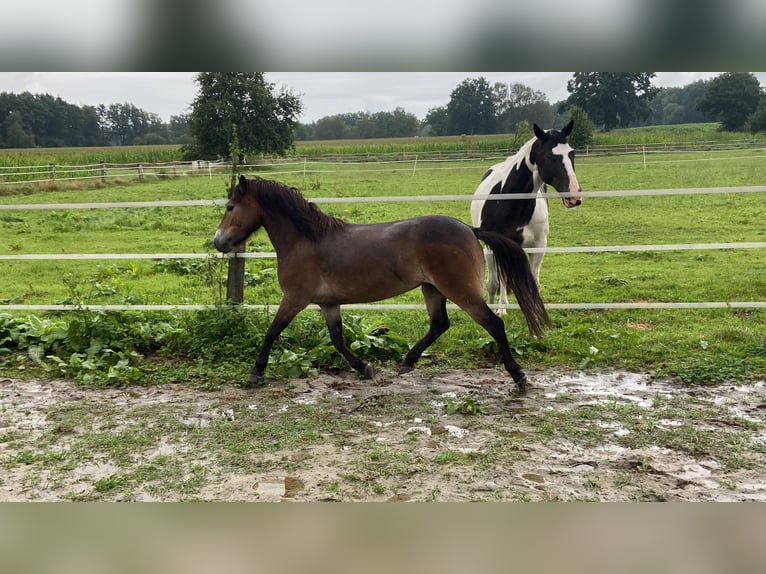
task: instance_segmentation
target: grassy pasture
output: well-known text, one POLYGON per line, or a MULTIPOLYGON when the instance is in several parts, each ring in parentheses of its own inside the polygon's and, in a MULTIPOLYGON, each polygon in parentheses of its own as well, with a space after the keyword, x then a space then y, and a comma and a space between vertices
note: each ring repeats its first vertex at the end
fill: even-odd
MULTIPOLYGON (((766 314, 762 311, 551 311, 556 328, 541 341, 531 341, 517 312, 506 318, 509 336, 525 368, 622 367, 653 370, 691 382, 762 379, 766 370, 766 314)), ((548 303, 638 301, 763 301, 766 294, 766 253, 762 250, 734 250, 565 254, 547 254, 541 274, 543 296, 548 303)), ((765 241, 763 193, 692 196, 586 198, 582 207, 568 211, 552 199, 550 246, 765 241)), ((0 212, 0 254, 49 253, 213 253, 210 239, 223 211, 218 207, 117 209, 0 212)), ((59 302, 213 304, 221 302, 226 267, 218 260, 158 261, 1 261, 4 274, 0 295, 3 302, 55 303, 59 302)), ((369 164, 307 164, 287 174, 285 165, 262 170, 259 174, 300 188, 307 197, 470 195, 488 165, 486 161, 428 162, 369 164)), ((585 191, 759 185, 766 181, 764 150, 663 154, 642 156, 577 157, 578 178, 585 191)), ((170 179, 92 189, 45 191, 0 197, 1 203, 51 203, 223 198, 229 174, 223 173, 212 176, 170 179)), ((433 346, 422 367, 493 365, 496 358, 487 335, 460 312, 451 312, 453 328, 433 346)), ((448 214, 468 222, 469 206, 467 201, 324 204, 322 210, 356 223, 390 220, 432 213, 448 214)), ((191 313, 173 319, 176 331, 193 333, 173 350, 188 359, 213 358, 225 351, 216 348, 233 328, 230 317, 220 323, 213 316, 191 313)), ((243 376, 269 317, 264 312, 240 316, 242 338, 225 348, 232 362, 224 372, 198 366, 200 376, 215 380, 231 376, 240 367, 243 376)), ((322 326, 316 313, 304 312, 271 357, 275 370, 293 356, 304 363, 316 362, 317 355, 300 355, 308 340, 321 339, 322 326)), ((385 326, 411 344, 427 329, 424 311, 347 312, 351 322, 385 326)), ((247 260, 246 303, 277 303, 280 295, 272 260, 247 260)), ((161 368, 144 369, 144 378, 163 380, 183 366, 169 361, 161 368)), ((271 251, 267 236, 261 231, 247 244, 250 250, 271 251)), ((418 291, 397 298, 395 302, 421 302, 418 291)), ((7 373, 18 368, 16 359, 3 363, 7 373)))

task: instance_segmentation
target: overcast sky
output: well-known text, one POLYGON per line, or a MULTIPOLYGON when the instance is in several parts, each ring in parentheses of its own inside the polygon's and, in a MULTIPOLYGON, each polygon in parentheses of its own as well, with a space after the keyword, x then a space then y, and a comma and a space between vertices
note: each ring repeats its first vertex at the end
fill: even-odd
MULTIPOLYGON (((277 86, 290 89, 301 97, 304 108, 299 121, 309 123, 325 116, 343 113, 392 111, 398 106, 422 119, 430 108, 447 104, 453 89, 466 78, 485 77, 489 82, 522 83, 544 92, 552 103, 567 98, 566 82, 573 76, 571 72, 267 72, 266 79, 277 86)), ((171 116, 187 112, 197 92, 194 72, 0 72, 0 92, 51 94, 77 106, 119 103, 130 103, 148 112, 158 114, 166 123, 171 116)), ((658 72, 653 84, 660 87, 683 86, 696 80, 714 78, 720 72, 658 72)), ((760 82, 766 85, 766 73, 757 72, 760 82)))

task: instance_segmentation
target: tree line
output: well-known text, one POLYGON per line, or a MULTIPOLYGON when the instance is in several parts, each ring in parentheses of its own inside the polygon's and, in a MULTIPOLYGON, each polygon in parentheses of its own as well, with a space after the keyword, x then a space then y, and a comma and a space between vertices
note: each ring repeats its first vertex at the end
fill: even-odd
POLYGON ((277 91, 261 72, 202 72, 194 79, 199 88, 188 114, 173 116, 167 125, 155 114, 139 109, 130 103, 79 107, 48 95, 0 93, 0 147, 49 147, 178 143, 183 145, 184 157, 192 159, 243 158, 250 154, 284 154, 293 147, 296 140, 306 140, 518 133, 535 123, 545 127, 562 125, 571 117, 577 117, 573 145, 586 145, 592 131, 634 126, 717 121, 723 130, 766 132, 766 93, 753 73, 729 72, 679 88, 659 88, 652 85, 654 72, 576 72, 567 83, 568 99, 551 104, 544 93, 522 84, 489 83, 484 77, 467 78, 454 88, 446 105, 431 108, 422 121, 402 108, 378 113, 356 112, 328 116, 306 125, 297 121, 303 106, 300 97, 285 87, 277 91))
POLYGON ((766 96, 756 77, 750 73, 727 73, 710 80, 699 80, 683 87, 659 88, 651 84, 655 74, 646 72, 578 72, 566 83, 569 96, 565 101, 551 103, 545 94, 522 83, 490 83, 483 77, 465 79, 451 92, 448 104, 430 109, 422 121, 400 108, 393 113, 366 114, 362 112, 329 116, 307 125, 300 124, 296 133, 297 139, 345 139, 370 137, 468 135, 516 132, 518 126, 536 123, 542 126, 562 125, 574 110, 585 113, 594 128, 608 131, 617 128, 719 121, 723 129, 734 131, 765 131, 766 123, 760 117, 766 117, 766 96))
POLYGON ((19 94, 3 92, 0 96, 0 148, 65 147, 183 143, 191 142, 187 115, 172 116, 167 124, 156 114, 147 112, 129 103, 93 106, 77 106, 47 94, 34 94, 27 92, 19 94))

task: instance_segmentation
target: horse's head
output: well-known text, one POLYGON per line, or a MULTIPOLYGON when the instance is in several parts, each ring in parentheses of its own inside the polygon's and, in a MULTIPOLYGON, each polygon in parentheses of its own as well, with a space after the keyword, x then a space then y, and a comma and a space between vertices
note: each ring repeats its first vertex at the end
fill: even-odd
POLYGON ((230 189, 226 206, 226 210, 213 238, 213 243, 218 250, 225 253, 229 252, 237 245, 241 243, 251 234, 263 225, 263 213, 254 193, 247 193, 249 183, 244 176, 240 175, 238 183, 230 189))
POLYGON ((539 176, 543 182, 554 187, 560 194, 565 194, 562 198, 565 207, 570 208, 575 207, 581 204, 581 194, 582 190, 576 176, 574 166, 574 150, 566 141, 573 128, 573 121, 571 121, 560 131, 552 130, 544 131, 535 123, 533 127, 536 138, 530 153, 530 161, 536 165, 539 176))

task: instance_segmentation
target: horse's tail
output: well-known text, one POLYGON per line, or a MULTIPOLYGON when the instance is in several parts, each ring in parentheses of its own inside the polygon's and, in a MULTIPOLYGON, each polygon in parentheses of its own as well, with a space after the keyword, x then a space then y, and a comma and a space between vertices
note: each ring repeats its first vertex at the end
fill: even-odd
POLYGON ((477 228, 472 228, 475 236, 491 249, 494 254, 500 277, 513 292, 531 332, 538 337, 542 336, 543 326, 551 327, 552 324, 546 310, 537 285, 530 268, 528 259, 526 254, 520 245, 502 234, 477 228))

